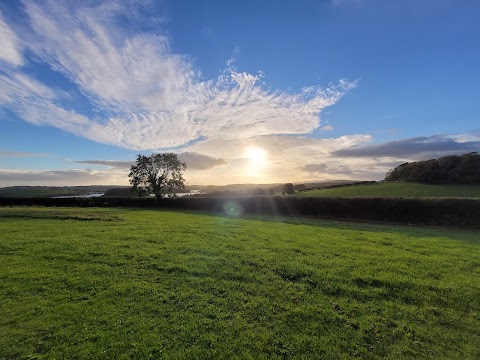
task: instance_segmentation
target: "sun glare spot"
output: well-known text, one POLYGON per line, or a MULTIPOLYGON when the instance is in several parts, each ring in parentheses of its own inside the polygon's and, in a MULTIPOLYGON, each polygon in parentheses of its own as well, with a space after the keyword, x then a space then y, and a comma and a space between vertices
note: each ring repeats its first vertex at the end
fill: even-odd
POLYGON ((263 149, 259 148, 248 148, 245 153, 245 157, 247 161, 245 172, 247 175, 256 177, 263 176, 264 169, 267 164, 267 154, 263 149))
POLYGON ((264 150, 259 148, 251 148, 247 150, 246 156, 249 160, 250 166, 256 167, 260 167, 266 164, 267 159, 266 154, 264 150))

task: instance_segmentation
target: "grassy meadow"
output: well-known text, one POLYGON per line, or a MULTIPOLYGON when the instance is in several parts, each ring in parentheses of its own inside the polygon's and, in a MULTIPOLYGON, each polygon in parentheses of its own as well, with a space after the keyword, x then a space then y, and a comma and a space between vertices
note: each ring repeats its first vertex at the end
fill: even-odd
POLYGON ((480 198, 480 185, 432 185, 412 183, 381 182, 379 183, 364 185, 357 185, 342 187, 301 192, 296 194, 297 196, 328 197, 391 197, 414 198, 433 198, 444 197, 467 198, 480 198))
POLYGON ((312 358, 341 359, 353 358, 384 359, 414 358, 479 359, 480 353, 480 235, 474 231, 358 224, 353 223, 289 218, 237 218, 208 214, 136 209, 60 208, 0 208, 0 359, 25 358, 136 358, 140 359, 177 358, 312 358))

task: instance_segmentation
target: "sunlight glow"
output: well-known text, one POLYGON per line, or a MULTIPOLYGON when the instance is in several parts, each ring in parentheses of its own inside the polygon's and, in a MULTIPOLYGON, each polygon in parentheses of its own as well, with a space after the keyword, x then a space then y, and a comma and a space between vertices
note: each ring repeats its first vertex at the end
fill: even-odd
POLYGON ((264 150, 259 148, 251 148, 247 150, 246 157, 248 158, 250 166, 256 168, 264 166, 266 164, 267 160, 266 154, 264 150))
POLYGON ((246 167, 246 173, 250 176, 256 177, 263 176, 263 171, 267 163, 267 154, 263 149, 259 148, 248 148, 246 151, 245 156, 248 160, 246 167))

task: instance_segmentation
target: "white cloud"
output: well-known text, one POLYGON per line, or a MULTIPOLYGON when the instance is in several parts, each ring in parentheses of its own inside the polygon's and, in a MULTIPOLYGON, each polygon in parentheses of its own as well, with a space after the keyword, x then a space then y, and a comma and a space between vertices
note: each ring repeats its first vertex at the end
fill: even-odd
POLYGON ((333 167, 326 165, 328 164, 321 163, 323 164, 309 164, 305 165, 302 169, 306 172, 314 174, 321 174, 319 175, 328 174, 332 174, 339 175, 348 174, 348 175, 353 173, 351 169, 348 166, 344 165, 340 165, 336 167, 332 168, 333 167))
POLYGON ((15 33, 8 25, 4 20, 2 12, 0 10, 0 60, 14 66, 21 66, 23 63, 23 59, 21 54, 19 41, 15 33))
POLYGON ((35 36, 30 39, 29 45, 42 59, 74 82, 93 99, 101 103, 105 102, 113 108, 126 106, 145 108, 152 110, 164 109, 173 106, 175 101, 193 76, 193 71, 189 63, 180 56, 171 53, 167 39, 162 36, 146 34, 136 34, 129 37, 116 28, 115 24, 107 15, 122 11, 121 7, 117 5, 108 6, 104 4, 94 8, 72 7, 68 8, 60 6, 56 3, 48 3, 41 6, 31 2, 26 5, 26 11, 30 17, 35 36))
POLYGON ((356 135, 348 135, 335 138, 319 139, 297 136, 263 136, 244 139, 203 141, 183 148, 184 151, 191 151, 210 156, 216 156, 227 159, 242 158, 248 148, 260 148, 267 152, 269 157, 278 157, 290 154, 302 153, 313 156, 317 156, 330 153, 336 150, 353 146, 366 144, 372 140, 372 136, 365 134, 358 134, 356 135))
POLYGON ((318 139, 295 136, 262 136, 245 139, 204 141, 183 148, 182 151, 192 151, 209 156, 217 156, 227 160, 229 165, 200 174, 191 174, 188 179, 192 183, 199 182, 206 183, 273 182, 298 182, 310 180, 322 180, 343 178, 348 179, 381 178, 385 172, 380 168, 381 175, 375 172, 364 173, 364 168, 380 162, 369 159, 341 159, 331 156, 335 150, 368 144, 372 139, 371 135, 359 134, 326 139, 318 139), (259 169, 252 169, 246 159, 249 148, 259 148, 264 150, 266 155, 265 165, 259 169), (305 169, 306 164, 324 164, 329 171, 310 171, 313 169, 305 169))
POLYGON ((326 125, 322 127, 319 129, 322 131, 333 131, 334 129, 334 127, 330 125, 326 125))
POLYGON ((39 101, 50 101, 54 99, 54 94, 52 90, 46 86, 28 76, 13 70, 4 75, 0 74, 0 105, 9 105, 15 109, 21 105, 19 104, 26 104, 35 103, 39 101))
POLYGON ((117 27, 115 14, 125 13, 127 9, 119 3, 103 3, 90 7, 51 1, 40 4, 25 2, 25 9, 34 35, 24 35, 22 39, 26 46, 53 69, 70 79, 89 100, 98 117, 86 116, 63 106, 64 95, 58 89, 54 90, 25 75, 11 71, 0 79, 0 100, 25 120, 40 125, 50 125, 98 142, 139 150, 177 147, 199 139, 234 139, 279 134, 307 134, 320 126, 319 114, 326 107, 334 104, 356 84, 342 80, 337 84, 323 88, 318 86, 306 87, 295 93, 268 89, 259 83, 263 75, 241 72, 229 67, 216 79, 204 80, 189 58, 175 53, 170 48, 168 38, 162 35, 147 33, 131 33, 117 27), (15 78, 23 78, 20 83, 15 78))
MULTIPOLYGON (((331 155, 335 150, 368 144, 373 138, 369 135, 358 134, 327 139, 318 139, 294 136, 262 136, 245 139, 223 140, 207 140, 191 145, 183 147, 178 155, 181 160, 187 162, 187 170, 185 176, 189 184, 224 184, 253 182, 258 183, 264 183, 301 182, 311 180, 350 179, 381 179, 388 170, 392 167, 391 163, 385 164, 381 161, 374 159, 340 159, 331 155), (252 166, 248 158, 248 151, 252 148, 259 148, 265 150, 266 160, 264 164, 252 166)), ((118 168, 128 169, 133 161, 85 160, 76 163, 107 166, 111 169, 118 168)))
POLYGON ((220 167, 228 165, 228 162, 224 159, 203 155, 192 152, 186 152, 178 154, 179 160, 186 163, 187 168, 187 172, 194 170, 206 170, 211 169, 216 167, 220 167))
MULTIPOLYGON (((201 184, 264 183, 279 183, 345 179, 366 180, 378 180, 383 179, 387 171, 405 161, 416 161, 424 156, 414 150, 406 154, 402 151, 398 152, 398 144, 410 148, 417 143, 425 144, 440 151, 446 146, 450 146, 451 141, 446 142, 441 139, 459 139, 472 140, 472 134, 439 135, 426 138, 403 139, 397 142, 371 145, 372 136, 365 134, 358 134, 326 139, 318 139, 294 136, 262 136, 245 139, 223 140, 206 140, 180 149, 179 157, 188 162, 189 166, 185 175, 189 185, 201 184), (247 159, 248 148, 262 148, 266 154, 265 164, 252 168, 251 162, 247 159), (385 152, 386 156, 376 157, 369 153, 378 147, 386 149, 391 148, 396 151, 385 152), (338 156, 342 149, 349 154, 343 156, 338 156), (363 151, 369 152, 368 157, 363 151)), ((0 186, 12 185, 21 182, 31 184, 115 184, 128 185, 128 168, 134 161, 87 160, 75 162, 84 164, 104 166, 108 169, 98 170, 85 169, 54 171, 0 170, 0 186)), ((472 141, 467 142, 457 142, 455 146, 472 146, 472 141)), ((463 154, 468 148, 461 148, 463 154)), ((7 156, 16 155, 7 152, 7 156)))

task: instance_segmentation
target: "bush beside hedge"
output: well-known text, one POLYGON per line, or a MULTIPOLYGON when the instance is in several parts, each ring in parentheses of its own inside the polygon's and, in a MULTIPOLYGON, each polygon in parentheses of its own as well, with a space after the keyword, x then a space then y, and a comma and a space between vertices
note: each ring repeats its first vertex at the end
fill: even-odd
POLYGON ((170 209, 222 212, 233 215, 248 214, 282 215, 301 216, 314 216, 330 218, 390 222, 400 223, 459 227, 480 228, 480 200, 470 199, 418 199, 372 198, 333 198, 262 196, 251 196, 249 197, 217 197, 164 199, 157 201, 151 198, 66 198, 62 199, 46 198, 0 198, 0 206, 65 206, 94 207, 152 207, 170 209))

